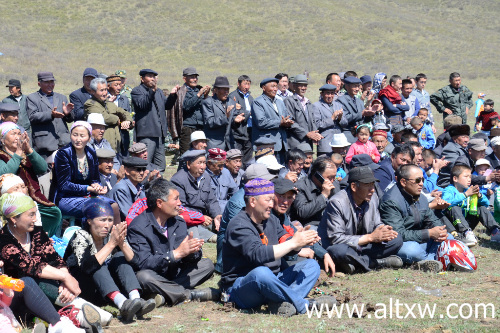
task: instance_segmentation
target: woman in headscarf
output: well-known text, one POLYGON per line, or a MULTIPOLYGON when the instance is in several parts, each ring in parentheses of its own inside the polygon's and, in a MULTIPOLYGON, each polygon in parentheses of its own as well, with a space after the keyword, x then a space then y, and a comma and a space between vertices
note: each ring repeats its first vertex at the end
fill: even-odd
MULTIPOLYGON (((0 256, 4 264, 4 273, 11 277, 24 280, 25 284, 21 297, 21 310, 26 309, 50 323, 54 327, 61 325, 59 329, 49 329, 49 332, 84 332, 79 330, 67 319, 62 318, 56 311, 52 303, 60 306, 69 305, 82 310, 75 316, 78 323, 88 328, 101 328, 101 320, 110 321, 112 317, 110 313, 94 307, 79 297, 80 289, 77 281, 69 272, 63 260, 56 252, 49 238, 42 228, 34 225, 36 217, 36 204, 30 197, 20 193, 6 193, 0 199, 0 212, 4 225, 0 232, 0 256), (25 303, 26 307, 22 307, 25 303)), ((16 295, 11 307, 16 311, 16 295)), ((64 316, 71 318, 71 311, 64 316)))
POLYGON ((374 75, 373 81, 373 85, 372 89, 375 92, 374 99, 376 99, 380 90, 384 88, 387 84, 387 76, 386 74, 381 72, 374 75))
POLYGON ((5 122, 0 125, 0 140, 2 144, 0 151, 0 174, 6 174, 11 173, 19 176, 26 186, 29 195, 38 205, 38 210, 40 214, 44 230, 48 233, 50 237, 55 234, 62 220, 62 215, 60 209, 52 202, 47 199, 41 191, 37 176, 46 174, 48 166, 44 159, 35 151, 31 147, 28 134, 25 132, 21 134, 21 130, 15 123, 9 122, 5 122))
POLYGON ((64 258, 71 272, 78 280, 83 293, 93 302, 104 305, 107 301, 111 301, 118 307, 123 321, 130 322, 136 314, 139 318, 155 309, 155 299, 145 300, 141 298, 139 292, 141 288, 132 267, 136 263, 137 258, 126 240, 127 226, 126 221, 113 226, 113 210, 108 202, 98 198, 92 198, 85 203, 83 212, 86 222, 84 228, 76 231, 69 242, 64 258), (121 290, 126 291, 127 295, 122 295, 121 290))
MULTIPOLYGON (((97 155, 95 151, 87 145, 91 137, 92 128, 90 124, 84 121, 77 121, 71 126, 70 136, 71 142, 56 153, 54 161, 53 176, 51 186, 50 197, 59 207, 64 216, 73 216, 79 218, 83 217, 82 209, 84 204, 90 196, 97 196, 107 194, 107 187, 100 184, 97 155)), ((100 198, 112 204, 114 220, 115 225, 120 223, 120 213, 117 204, 111 199, 101 196, 100 198)))

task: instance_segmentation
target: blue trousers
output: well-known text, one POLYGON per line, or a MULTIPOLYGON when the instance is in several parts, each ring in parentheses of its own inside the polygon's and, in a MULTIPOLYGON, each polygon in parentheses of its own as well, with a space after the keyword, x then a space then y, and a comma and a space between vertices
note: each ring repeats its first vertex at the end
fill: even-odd
MULTIPOLYGON (((436 260, 436 256, 438 248, 441 243, 434 241, 432 239, 425 243, 419 243, 415 241, 408 241, 404 242, 397 254, 403 261, 404 263, 409 264, 423 260, 436 260)), ((452 235, 448 233, 448 239, 454 239, 452 235)))
POLYGON ((288 302, 293 304, 299 313, 305 313, 308 302, 305 298, 313 287, 319 277, 320 271, 319 264, 313 259, 307 259, 289 267, 276 275, 266 266, 261 266, 256 268, 249 272, 246 276, 238 278, 228 290, 230 302, 234 302, 237 306, 244 309, 257 307, 270 302, 288 302))

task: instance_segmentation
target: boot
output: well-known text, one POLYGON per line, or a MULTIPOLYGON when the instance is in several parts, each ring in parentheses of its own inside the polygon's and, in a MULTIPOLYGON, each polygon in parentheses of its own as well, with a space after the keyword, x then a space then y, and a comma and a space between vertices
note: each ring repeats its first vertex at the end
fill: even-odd
POLYGON ((390 268, 397 269, 402 267, 403 266, 403 262, 401 258, 395 255, 391 255, 391 256, 381 259, 377 259, 377 268, 390 268))
POLYGON ((98 311, 92 306, 88 303, 84 303, 82 307, 77 316, 77 320, 79 321, 82 328, 85 328, 86 332, 91 333, 103 333, 104 331, 101 325, 101 318, 98 311))

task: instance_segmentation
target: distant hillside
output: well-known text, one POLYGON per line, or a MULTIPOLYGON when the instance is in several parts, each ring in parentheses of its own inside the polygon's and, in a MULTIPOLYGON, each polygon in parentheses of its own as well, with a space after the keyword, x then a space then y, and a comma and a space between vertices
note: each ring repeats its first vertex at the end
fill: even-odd
POLYGON ((52 0, 48 1, 22 0, 16 2, 0 1, 1 34, 0 83, 12 77, 20 78, 25 84, 27 91, 36 89, 36 71, 52 70, 58 80, 58 90, 67 93, 81 85, 81 73, 85 67, 92 66, 108 74, 119 68, 127 69, 132 85, 138 82, 137 72, 141 68, 153 68, 160 73, 160 81, 163 86, 169 86, 180 81, 182 68, 192 65, 199 69, 201 84, 211 84, 217 74, 226 74, 234 85, 238 75, 243 73, 251 75, 255 82, 267 76, 283 71, 293 74, 306 70, 310 73, 312 87, 318 88, 328 72, 354 69, 361 75, 382 71, 389 74, 414 75, 421 71, 426 72, 437 87, 442 86, 451 71, 460 71, 464 77, 464 82, 497 76, 499 66, 498 55, 500 35, 500 2, 488 0, 454 1, 448 0, 350 1, 328 0, 290 1, 163 1, 157 0, 143 1, 133 0, 117 2, 52 0))

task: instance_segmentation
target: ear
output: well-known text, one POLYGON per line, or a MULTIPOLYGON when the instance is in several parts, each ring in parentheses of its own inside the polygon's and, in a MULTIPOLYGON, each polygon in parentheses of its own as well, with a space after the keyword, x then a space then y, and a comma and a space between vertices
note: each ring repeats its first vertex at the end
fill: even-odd
POLYGON ((453 177, 453 182, 457 182, 458 181, 458 177, 454 176, 453 177))
POLYGON ((157 208, 160 208, 162 204, 163 200, 161 199, 157 199, 156 204, 157 208))

